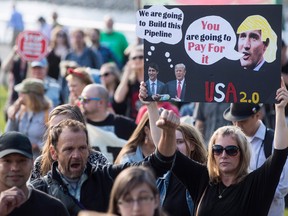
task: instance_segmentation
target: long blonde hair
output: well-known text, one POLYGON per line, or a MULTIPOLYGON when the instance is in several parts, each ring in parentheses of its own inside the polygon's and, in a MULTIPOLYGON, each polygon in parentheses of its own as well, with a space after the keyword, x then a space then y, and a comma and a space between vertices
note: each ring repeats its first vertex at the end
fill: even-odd
POLYGON ((208 147, 208 159, 207 166, 209 174, 210 180, 211 182, 216 183, 221 181, 219 168, 216 163, 212 150, 213 145, 215 144, 216 140, 219 136, 226 137, 224 136, 229 136, 234 140, 235 140, 239 148, 240 154, 240 159, 238 167, 238 170, 235 177, 236 182, 240 182, 248 173, 248 168, 250 163, 251 153, 250 148, 250 144, 246 138, 244 134, 240 128, 235 126, 225 126, 218 128, 213 134, 209 142, 208 147))

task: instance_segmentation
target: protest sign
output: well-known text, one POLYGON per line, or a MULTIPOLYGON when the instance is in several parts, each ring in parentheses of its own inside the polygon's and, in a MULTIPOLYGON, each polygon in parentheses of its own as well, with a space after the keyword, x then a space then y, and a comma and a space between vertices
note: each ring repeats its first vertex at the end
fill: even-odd
POLYGON ((207 102, 274 103, 276 91, 280 86, 281 57, 281 39, 282 5, 237 5, 183 6, 158 6, 146 6, 137 12, 137 21, 136 30, 137 36, 144 39, 145 74, 144 78, 149 90, 151 90, 148 73, 149 65, 157 64, 159 68, 157 79, 165 84, 161 91, 152 93, 160 97, 151 97, 156 100, 189 101, 207 102), (180 83, 176 82, 178 78, 182 80, 183 76, 185 80, 180 83), (185 65, 186 71, 180 72, 185 65), (177 94, 179 89, 181 93, 177 94))
POLYGON ((17 40, 17 48, 18 46, 17 52, 21 57, 22 58, 27 61, 34 61, 39 60, 46 56, 48 49, 47 51, 48 43, 47 39, 41 32, 35 31, 23 31, 18 35, 17 40))

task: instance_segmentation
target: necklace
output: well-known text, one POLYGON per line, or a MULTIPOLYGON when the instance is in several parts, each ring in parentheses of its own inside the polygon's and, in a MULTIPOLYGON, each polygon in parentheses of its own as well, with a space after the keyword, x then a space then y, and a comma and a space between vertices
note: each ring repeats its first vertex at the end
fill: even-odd
POLYGON ((220 187, 221 185, 220 184, 222 183, 220 183, 218 189, 218 195, 219 193, 218 198, 221 199, 222 199, 223 195, 222 197, 223 193, 227 190, 227 188, 226 186, 223 190, 222 187, 220 187), (222 191, 220 190, 222 189, 222 191))

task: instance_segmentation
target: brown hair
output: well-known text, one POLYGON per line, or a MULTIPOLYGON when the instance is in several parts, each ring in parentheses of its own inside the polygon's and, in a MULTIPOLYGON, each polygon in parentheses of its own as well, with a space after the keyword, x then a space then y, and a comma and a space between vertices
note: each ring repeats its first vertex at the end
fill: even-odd
POLYGON ((188 149, 189 154, 188 156, 192 159, 203 164, 207 162, 207 150, 206 150, 203 138, 200 132, 194 127, 193 126, 186 123, 180 123, 176 130, 180 131, 182 134, 185 141, 186 148, 188 149), (194 145, 195 146, 194 151, 191 151, 191 146, 190 148, 189 143, 194 145))
POLYGON ((144 129, 145 126, 149 127, 149 121, 148 114, 149 113, 145 112, 139 123, 135 129, 125 145, 122 148, 114 162, 114 164, 120 164, 123 157, 125 155, 132 152, 135 152, 137 148, 137 146, 142 145, 144 143, 146 135, 144 129))
POLYGON ((31 111, 36 112, 44 111, 49 109, 52 105, 51 106, 51 101, 48 100, 46 96, 37 94, 38 93, 31 92, 27 93, 28 97, 28 98, 26 102, 26 105, 31 111))
POLYGON ((57 146, 59 138, 64 128, 68 128, 74 132, 78 132, 81 131, 85 132, 87 139, 87 146, 88 144, 88 133, 85 125, 82 123, 76 120, 70 119, 67 119, 63 120, 56 125, 52 127, 49 128, 48 137, 49 142, 50 140, 51 146, 52 144, 57 151, 57 146))
POLYGON ((68 35, 64 30, 63 27, 57 26, 52 30, 51 34, 51 38, 50 45, 53 50, 56 46, 57 46, 56 41, 58 35, 61 34, 64 39, 65 42, 64 42, 67 49, 71 48, 70 47, 68 35))
POLYGON ((140 166, 136 167, 131 167, 127 168, 120 173, 115 180, 111 191, 109 204, 108 213, 119 215, 118 201, 122 198, 128 195, 133 189, 142 184, 146 184, 151 190, 154 196, 155 200, 158 199, 159 204, 158 208, 154 211, 154 216, 159 216, 164 215, 160 208, 159 193, 158 189, 156 185, 156 181, 155 177, 150 169, 146 167, 140 166))
POLYGON ((74 106, 69 104, 64 104, 56 107, 50 112, 48 120, 48 128, 45 135, 45 143, 42 149, 41 168, 41 172, 40 170, 42 176, 47 174, 47 172, 51 169, 51 165, 53 161, 49 151, 50 143, 48 137, 49 129, 51 128, 49 124, 50 120, 54 117, 58 115, 65 115, 67 119, 73 119, 85 124, 85 121, 83 116, 78 106, 74 106))
POLYGON ((75 78, 79 79, 82 83, 88 85, 88 84, 92 84, 93 82, 93 81, 90 75, 87 71, 87 68, 85 67, 78 67, 74 69, 72 68, 68 68, 66 72, 67 76, 66 75, 66 80, 69 80, 75 77, 75 78))

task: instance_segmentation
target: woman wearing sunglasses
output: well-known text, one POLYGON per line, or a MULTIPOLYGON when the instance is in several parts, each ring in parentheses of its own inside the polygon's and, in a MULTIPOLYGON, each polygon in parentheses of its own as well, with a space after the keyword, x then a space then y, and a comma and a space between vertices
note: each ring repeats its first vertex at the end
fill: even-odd
POLYGON ((117 103, 114 99, 114 95, 117 88, 120 82, 120 72, 118 66, 113 62, 109 62, 104 64, 103 64, 100 69, 100 74, 101 84, 103 84, 108 91, 109 93, 109 110, 117 114, 124 115, 126 114, 127 105, 125 101, 121 103, 117 103))
MULTIPOLYGON (((187 216, 194 215, 194 203, 190 195, 188 190, 186 188, 170 170, 167 173, 157 179, 157 187, 160 193, 160 201, 161 205, 166 212, 170 215, 176 215, 187 216)), ((187 157, 199 163, 206 164, 207 160, 207 151, 202 137, 200 132, 196 128, 189 124, 182 122, 178 126, 175 132, 175 138, 177 149, 178 151, 187 157)), ((147 86, 145 82, 141 82, 140 86, 140 90, 139 98, 142 103, 146 104, 148 112, 149 118, 149 136, 152 143, 156 148, 161 136, 161 129, 156 126, 156 122, 159 118, 158 106, 156 102, 149 102, 144 100, 148 95, 148 89, 145 87, 147 86), (145 95, 141 94, 145 91, 145 95)), ((138 126, 139 126, 143 120, 142 118, 138 126)), ((142 161, 145 158, 141 157, 142 161)), ((120 152, 118 156, 122 153, 120 152)), ((146 114, 147 119, 147 113, 146 114)))
POLYGON ((276 91, 276 99, 279 103, 275 104, 276 116, 276 121, 274 145, 274 152, 261 167, 249 173, 248 169, 250 158, 250 153, 249 144, 242 131, 238 128, 234 126, 224 126, 215 131, 210 140, 208 148, 208 159, 207 166, 197 163, 176 151, 176 143, 168 140, 175 140, 174 133, 178 125, 177 116, 169 111, 162 111, 160 119, 156 124, 161 128, 166 129, 162 135, 170 138, 165 142, 159 142, 158 151, 161 155, 157 160, 157 167, 160 168, 170 163, 172 167, 172 171, 188 189, 195 204, 196 216, 213 215, 244 216, 267 216, 282 170, 287 158, 288 152, 288 138, 287 140, 288 128, 285 119, 285 107, 288 101, 288 92, 282 79, 281 87, 276 91), (167 127, 171 129, 170 133, 166 135, 167 127), (174 154, 176 155, 174 160, 170 160, 174 154))
POLYGON ((122 75, 121 80, 116 90, 114 95, 114 99, 116 103, 126 103, 127 105, 128 117, 133 118, 131 119, 136 119, 138 111, 141 106, 141 104, 138 98, 139 90, 139 85, 142 80, 143 82, 144 74, 144 45, 137 45, 135 46, 131 46, 131 49, 129 51, 129 58, 128 62, 124 66, 122 75))

